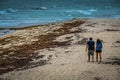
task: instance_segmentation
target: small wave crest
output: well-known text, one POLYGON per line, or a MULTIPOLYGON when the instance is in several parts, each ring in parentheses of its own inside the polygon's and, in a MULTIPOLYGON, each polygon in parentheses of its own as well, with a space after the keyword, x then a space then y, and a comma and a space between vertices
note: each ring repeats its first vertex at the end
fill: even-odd
POLYGON ((120 19, 120 15, 115 15, 114 18, 120 19))
POLYGON ((96 12, 98 10, 96 9, 91 9, 87 11, 93 12, 96 12))
POLYGON ((17 10, 12 8, 8 8, 8 9, 1 11, 0 10, 0 15, 2 15, 8 13, 13 13, 17 12, 17 10))
POLYGON ((72 13, 70 14, 81 13, 87 15, 93 14, 91 12, 83 10, 69 10, 65 12, 68 13, 72 13))
POLYGON ((62 14, 66 13, 71 14, 78 14, 89 15, 94 14, 92 13, 98 11, 95 9, 91 9, 89 10, 68 10, 63 12, 62 14))
POLYGON ((11 13, 17 12, 17 10, 10 8, 6 10, 6 12, 11 13))
POLYGON ((31 8, 34 10, 47 10, 47 7, 37 7, 35 8, 31 8))
POLYGON ((6 13, 6 11, 0 11, 0 15, 2 15, 6 13))

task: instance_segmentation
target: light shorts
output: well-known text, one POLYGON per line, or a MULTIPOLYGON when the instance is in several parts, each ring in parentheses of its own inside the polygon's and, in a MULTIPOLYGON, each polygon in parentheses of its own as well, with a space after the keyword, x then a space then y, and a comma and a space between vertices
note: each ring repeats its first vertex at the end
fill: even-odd
POLYGON ((88 55, 94 55, 94 50, 88 50, 88 55))

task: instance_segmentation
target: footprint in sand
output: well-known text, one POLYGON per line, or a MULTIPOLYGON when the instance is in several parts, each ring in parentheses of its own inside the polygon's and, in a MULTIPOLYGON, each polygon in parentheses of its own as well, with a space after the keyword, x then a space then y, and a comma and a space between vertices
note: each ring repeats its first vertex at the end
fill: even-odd
POLYGON ((65 51, 65 53, 69 53, 73 51, 65 51))

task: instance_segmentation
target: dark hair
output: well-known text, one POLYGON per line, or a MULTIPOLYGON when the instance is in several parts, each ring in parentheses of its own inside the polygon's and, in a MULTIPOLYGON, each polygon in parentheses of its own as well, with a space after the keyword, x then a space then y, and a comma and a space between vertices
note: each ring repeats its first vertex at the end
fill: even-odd
POLYGON ((97 43, 101 43, 101 40, 99 39, 97 39, 97 43))
POLYGON ((89 40, 92 40, 92 37, 90 37, 89 40))

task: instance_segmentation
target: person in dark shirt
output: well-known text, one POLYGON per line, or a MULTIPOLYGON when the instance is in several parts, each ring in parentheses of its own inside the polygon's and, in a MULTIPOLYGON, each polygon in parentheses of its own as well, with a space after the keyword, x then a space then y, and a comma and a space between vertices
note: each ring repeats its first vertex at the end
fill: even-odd
POLYGON ((100 62, 99 60, 100 63, 102 59, 101 55, 102 51, 102 49, 103 45, 102 47, 102 41, 99 39, 97 39, 96 44, 96 62, 98 62, 98 55, 99 55, 100 62))
POLYGON ((92 38, 91 39, 90 37, 88 42, 87 40, 86 51, 88 51, 88 62, 90 62, 90 58, 92 55, 92 62, 94 62, 94 55, 95 47, 95 43, 92 38))

